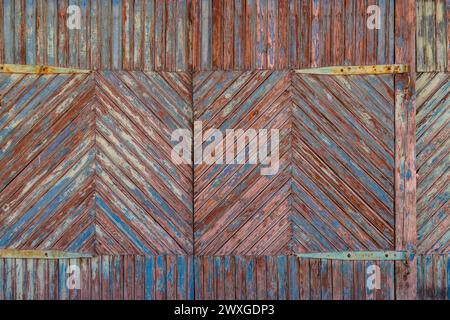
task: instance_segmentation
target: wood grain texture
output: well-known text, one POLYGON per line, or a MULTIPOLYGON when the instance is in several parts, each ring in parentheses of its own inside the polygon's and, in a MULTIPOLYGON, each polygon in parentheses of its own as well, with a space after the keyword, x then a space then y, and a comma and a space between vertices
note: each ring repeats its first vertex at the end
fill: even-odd
POLYGON ((194 167, 194 232, 196 252, 203 255, 252 255, 343 250, 385 250, 394 248, 394 97, 392 76, 319 76, 267 71, 251 72, 198 72, 194 78, 194 118, 203 121, 203 129, 218 128, 223 132, 227 129, 280 128, 280 171, 272 177, 262 176, 259 171, 260 165, 237 165, 227 164, 213 165, 199 164, 194 167))
POLYGON ((448 31, 450 27, 449 19, 450 13, 450 2, 446 0, 417 0, 417 27, 416 31, 417 35, 417 72, 441 72, 450 71, 450 34, 448 31))
POLYGON ((292 84, 293 117, 292 138, 292 215, 294 252, 317 252, 355 250, 375 250, 392 249, 394 245, 394 99, 392 76, 315 76, 294 74, 292 84))
POLYGON ((53 260, 31 259, 0 259, 0 281, 7 280, 0 287, 0 297, 4 300, 140 300, 192 300, 194 296, 194 279, 193 258, 189 256, 102 256, 91 258, 53 260), (80 282, 80 289, 68 289, 67 281, 70 275, 68 271, 69 266, 75 266, 79 268, 80 282))
POLYGON ((450 209, 449 205, 450 191, 450 75, 446 73, 421 73, 417 80, 417 113, 416 117, 417 129, 417 147, 416 154, 417 176, 417 213, 418 249, 420 253, 448 253, 450 248, 450 209))
MULTIPOLYGON (((396 1, 395 6, 395 63, 407 63, 410 67, 410 74, 396 75, 395 80, 395 133, 396 137, 395 154, 395 217, 396 221, 395 244, 396 250, 416 251, 417 245, 417 236, 416 189, 416 171, 415 166, 416 144, 415 134, 416 130, 416 41, 416 34, 410 30, 415 30, 416 18, 415 1, 396 1)), ((416 263, 412 254, 408 265, 401 263, 396 263, 396 297, 401 300, 415 300, 417 291, 417 276, 416 263)))
POLYGON ((188 254, 192 252, 192 170, 190 165, 176 165, 171 159, 171 132, 181 127, 191 131, 190 81, 186 73, 104 72, 91 75, 0 75, 0 91, 2 96, 0 145, 2 165, 1 169, 0 202, 3 210, 0 215, 0 246, 4 248, 25 249, 47 249, 114 254, 156 254, 171 253, 188 254))
MULTIPOLYGON (((262 163, 251 164, 247 153, 245 164, 225 164, 225 159, 219 164, 208 165, 204 162, 194 166, 194 230, 196 254, 221 255, 231 254, 254 255, 287 253, 290 240, 290 230, 288 216, 290 209, 289 201, 290 185, 289 160, 290 96, 289 92, 290 76, 288 72, 260 71, 262 72, 199 72, 194 77, 194 121, 202 121, 204 136, 203 148, 211 144, 210 135, 206 131, 211 128, 220 130, 225 135, 227 129, 257 130, 262 129, 279 129, 279 171, 274 175, 268 177, 261 174, 262 163)), ((256 136, 246 140, 247 149, 249 144, 258 141, 256 136)), ((246 134, 235 131, 238 139, 243 139, 246 134)), ((234 145, 226 149, 234 150, 234 145)), ((233 160, 238 156, 236 151, 233 160)))
POLYGON ((0 63, 23 64, 45 64, 63 67, 72 67, 95 70, 145 70, 184 71, 189 70, 190 62, 189 29, 190 0, 184 0, 63 0, 5 0, 0 3, 0 13, 2 17, 0 41, 0 63), (81 10, 81 29, 69 29, 66 24, 70 16, 67 12, 68 5, 77 5, 81 10))
POLYGON ((240 0, 232 1, 194 0, 192 8, 192 28, 193 32, 192 55, 192 70, 241 70, 297 68, 340 65, 384 64, 394 62, 394 40, 393 36, 394 16, 394 1, 358 0, 325 0, 321 1, 271 0, 240 0), (371 5, 378 5, 381 10, 381 28, 371 30, 366 27, 366 21, 368 17, 367 8, 371 5))
POLYGON ((210 257, 206 256, 194 257, 196 264, 195 274, 196 292, 196 299, 201 300, 206 299, 210 300, 219 299, 233 300, 237 299, 254 300, 328 300, 336 299, 345 300, 391 300, 395 298, 394 285, 394 262, 344 261, 337 263, 327 260, 321 260, 299 259, 292 256, 259 256, 255 257, 231 256, 210 257), (370 290, 366 284, 366 268, 373 264, 378 266, 381 274, 381 284, 380 289, 370 290), (226 287, 221 285, 225 283, 226 287))
POLYGON ((418 277, 417 282, 418 293, 417 294, 419 299, 430 300, 450 300, 450 257, 446 254, 435 254, 431 255, 421 255, 417 260, 418 277))

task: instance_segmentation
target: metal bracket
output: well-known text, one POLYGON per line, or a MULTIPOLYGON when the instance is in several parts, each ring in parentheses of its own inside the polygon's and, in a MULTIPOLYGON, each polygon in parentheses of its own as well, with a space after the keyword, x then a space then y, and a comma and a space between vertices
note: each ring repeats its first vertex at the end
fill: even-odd
POLYGON ((90 258, 94 256, 92 254, 60 251, 48 250, 26 250, 4 249, 0 249, 0 258, 5 258, 28 259, 67 259, 86 258, 90 258))
POLYGON ((0 73, 7 73, 30 74, 82 74, 89 73, 92 71, 82 69, 57 67, 40 65, 31 65, 9 64, 0 64, 0 73))
POLYGON ((403 251, 348 251, 346 252, 338 252, 316 253, 302 253, 296 254, 298 258, 309 259, 320 259, 335 260, 358 261, 368 261, 372 260, 377 261, 407 261, 410 257, 410 253, 403 251))
POLYGON ((381 65, 359 66, 336 66, 316 68, 312 68, 296 70, 294 71, 299 74, 324 75, 371 75, 394 74, 403 74, 409 72, 409 68, 407 64, 394 64, 392 65, 381 65))

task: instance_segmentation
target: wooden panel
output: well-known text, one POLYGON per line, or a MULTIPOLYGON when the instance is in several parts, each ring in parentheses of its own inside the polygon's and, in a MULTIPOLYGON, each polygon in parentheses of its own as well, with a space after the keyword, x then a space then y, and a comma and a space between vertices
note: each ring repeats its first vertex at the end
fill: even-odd
POLYGON ((450 300, 450 259, 448 255, 422 255, 417 259, 418 267, 418 281, 417 285, 418 291, 418 299, 437 300, 450 300))
MULTIPOLYGON (((205 150, 206 146, 211 145, 209 129, 219 129, 224 136, 228 129, 256 130, 265 129, 279 129, 279 170, 273 175, 261 175, 261 168, 267 166, 260 164, 251 164, 247 155, 245 164, 232 164, 224 158, 221 163, 209 165, 204 162, 194 165, 194 224, 196 253, 212 255, 242 254, 247 255, 276 254, 286 252, 290 241, 290 232, 288 216, 290 210, 289 201, 290 186, 289 159, 290 106, 289 97, 290 75, 286 72, 261 71, 263 72, 202 72, 194 75, 194 120, 202 123, 204 133, 202 146, 205 150)), ((237 137, 244 137, 244 132, 236 132, 237 137)), ((255 137, 250 139, 253 143, 259 141, 255 137)), ((236 158, 236 152, 234 152, 233 162, 236 158)), ((235 147, 226 147, 232 151, 235 147)), ((217 157, 225 158, 223 154, 217 157)), ((250 141, 246 138, 247 146, 250 141)))
POLYGON ((382 300, 390 300, 395 298, 394 287, 394 262, 387 261, 374 263, 367 261, 344 261, 337 264, 328 260, 317 260, 301 259, 291 256, 262 256, 254 257, 232 256, 210 257, 201 256, 194 258, 198 267, 195 271, 196 295, 196 299, 222 299, 225 295, 226 300, 242 299, 247 300, 263 300, 267 299, 282 300, 322 300, 343 299, 348 300, 352 299, 365 300, 373 299, 382 300), (379 267, 381 280, 380 289, 368 290, 366 283, 366 268, 373 263, 379 267), (223 282, 236 284, 224 290, 223 282), (225 279, 222 272, 224 268, 227 272, 225 279))
POLYGON ((450 25, 449 21, 450 13, 450 2, 447 0, 417 0, 416 4, 417 8, 417 58, 417 72, 450 71, 450 31, 450 25))
POLYGON ((189 28, 188 24, 189 0, 134 0, 35 0, 31 1, 13 0, 0 1, 0 13, 2 17, 2 27, 0 37, 0 63, 23 64, 45 64, 57 66, 65 66, 94 69, 187 71, 189 67, 189 28), (70 29, 65 25, 69 17, 67 10, 69 5, 77 5, 81 10, 81 29, 70 29))
POLYGON ((139 300, 155 300, 160 297, 171 300, 193 300, 194 294, 193 278, 194 280, 193 258, 189 256, 100 256, 95 258, 88 258, 64 260, 14 259, 0 259, 0 281, 7 280, 5 284, 0 287, 0 297, 4 300, 124 300, 130 299, 139 300), (67 285, 69 265, 79 267, 80 289, 70 289, 67 285), (158 274, 167 274, 163 281, 156 281, 158 274), (56 288, 51 287, 56 283, 56 288))
POLYGON ((191 132, 191 109, 190 78, 184 73, 103 72, 92 76, 84 75, 1 75, 0 88, 2 98, 2 117, 0 141, 2 148, 0 156, 2 161, 0 202, 3 209, 0 219, 0 246, 4 248, 33 249, 54 249, 112 254, 161 254, 165 253, 184 254, 192 252, 192 171, 191 165, 176 165, 171 159, 172 144, 171 135, 173 130, 183 128, 191 132))
POLYGON ((303 252, 392 249, 394 245, 394 110, 393 76, 316 76, 295 74, 293 78, 292 91, 292 100, 294 105, 292 135, 293 169, 292 188, 293 202, 292 215, 294 251, 303 252))
POLYGON ((192 7, 192 28, 193 32, 192 55, 192 65, 194 70, 241 70, 297 68, 318 66, 376 64, 393 63, 394 57, 393 29, 394 25, 394 0, 385 1, 335 0, 309 1, 283 0, 240 0, 232 1, 194 0, 192 7), (372 30, 366 27, 368 5, 378 5, 381 10, 381 28, 372 30))
POLYGON ((417 176, 417 210, 418 248, 420 253, 448 253, 450 248, 450 209, 449 205, 450 191, 450 75, 445 73, 423 73, 417 79, 417 113, 416 117, 417 127, 417 149, 416 154, 417 176))

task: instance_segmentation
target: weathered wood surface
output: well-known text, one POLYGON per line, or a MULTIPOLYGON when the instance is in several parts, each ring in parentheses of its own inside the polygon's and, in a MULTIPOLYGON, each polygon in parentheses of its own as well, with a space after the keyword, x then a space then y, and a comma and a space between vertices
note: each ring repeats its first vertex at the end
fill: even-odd
MULTIPOLYGON (((290 187, 289 150, 291 113, 290 100, 290 72, 268 71, 258 72, 201 72, 194 75, 194 121, 202 121, 204 131, 210 128, 220 129, 224 133, 229 129, 273 129, 280 129, 279 158, 279 172, 272 176, 261 176, 261 164, 231 164, 218 164, 208 165, 204 163, 194 166, 194 221, 195 253, 203 255, 217 255, 236 254, 249 255, 280 254, 287 253, 290 240, 290 230, 289 213, 291 209, 289 201, 290 187)), ((210 137, 204 134, 205 141, 210 137)), ((204 142, 203 147, 211 143, 204 142)))
POLYGON ((194 76, 194 119, 203 121, 205 130, 209 128, 220 128, 224 133, 226 129, 280 128, 280 171, 272 177, 261 176, 259 172, 260 165, 196 165, 194 169, 194 230, 196 253, 207 255, 246 254, 278 254, 286 252, 394 249, 394 84, 392 76, 312 76, 281 72, 262 71, 258 72, 202 72, 194 76))
POLYGON ((1 159, 0 184, 0 247, 18 249, 45 249, 114 254, 192 254, 192 170, 190 165, 177 165, 171 161, 172 144, 171 131, 180 128, 191 130, 191 92, 188 74, 181 73, 103 72, 90 75, 0 75, 0 93, 2 97, 0 132, 1 159))
POLYGON ((450 71, 450 1, 446 0, 417 0, 417 27, 416 31, 417 35, 417 72, 441 72, 450 71))
POLYGON ((77 67, 85 69, 144 70, 180 71, 199 70, 244 70, 300 68, 315 66, 377 64, 394 63, 394 0, 324 0, 318 1, 276 0, 115 0, 5 0, 0 2, 0 14, 3 18, 0 27, 0 63, 23 64, 45 64, 63 67, 77 67), (372 3, 381 7, 381 30, 366 28, 367 9, 372 3), (66 27, 66 22, 69 17, 67 10, 68 5, 78 5, 81 9, 81 30, 71 30, 66 27))
MULTIPOLYGON (((416 20, 415 1, 411 0, 395 1, 395 63, 405 63, 410 65, 410 74, 395 75, 395 134, 396 138, 395 151, 395 250, 413 252, 417 249, 416 203, 416 171, 415 167, 416 141, 415 137, 416 127, 416 51, 416 42, 415 33, 410 30, 415 30, 416 20)), ((417 274, 416 263, 412 255, 407 266, 402 262, 396 262, 396 297, 401 300, 416 298, 417 274)))
POLYGON ((0 259, 0 300, 164 300, 190 300, 194 298, 194 259, 190 256, 102 256, 91 258, 68 259, 58 260, 28 259, 0 259), (69 265, 79 267, 80 283, 80 289, 70 289, 67 285, 69 265))
POLYGON ((77 0, 1 0, 0 5, 1 22, 0 37, 0 63, 21 64, 45 64, 64 67, 74 67, 86 69, 185 71, 189 69, 190 61, 189 30, 189 0, 77 0), (78 5, 81 10, 81 29, 70 29, 65 25, 70 15, 66 12, 69 5, 78 5))
POLYGON ((447 254, 435 254, 431 255, 421 255, 417 260, 418 277, 417 286, 418 291, 417 295, 419 299, 442 300, 450 300, 450 256, 447 254))
POLYGON ((417 148, 416 153, 417 177, 417 213, 418 249, 420 253, 448 253, 450 249, 450 208, 449 204, 450 194, 450 73, 421 73, 417 80, 417 113, 416 117, 417 127, 417 148))

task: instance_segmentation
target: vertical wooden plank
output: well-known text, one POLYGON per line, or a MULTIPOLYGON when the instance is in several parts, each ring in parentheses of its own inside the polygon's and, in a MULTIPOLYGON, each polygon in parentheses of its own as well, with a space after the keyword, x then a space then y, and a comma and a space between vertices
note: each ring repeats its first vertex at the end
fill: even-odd
POLYGON ((212 1, 212 23, 211 27, 212 37, 212 52, 211 50, 212 58, 212 69, 215 70, 222 69, 222 65, 221 63, 223 59, 223 44, 224 40, 223 35, 223 18, 222 13, 223 15, 223 9, 222 7, 223 1, 212 1))
POLYGON ((310 299, 313 300, 320 300, 321 298, 321 293, 320 264, 320 260, 316 259, 312 259, 309 261, 310 273, 310 299))
POLYGON ((447 28, 447 71, 450 71, 450 0, 447 0, 446 4, 447 20, 446 18, 447 28))
POLYGON ((15 56, 14 63, 19 64, 26 64, 26 31, 25 0, 17 0, 14 7, 15 11, 14 16, 14 38, 15 56))
POLYGON ((154 34, 155 30, 154 29, 155 25, 154 21, 155 17, 154 12, 155 0, 145 0, 144 19, 144 49, 143 47, 144 53, 144 70, 148 71, 149 70, 153 70, 154 52, 154 34))
POLYGON ((343 298, 343 274, 342 261, 341 261, 336 260, 332 261, 332 296, 333 300, 342 300, 343 298))
POLYGON ((225 256, 224 259, 224 265, 225 287, 225 299, 228 300, 234 300, 235 298, 236 286, 236 275, 235 270, 236 272, 235 258, 232 256, 225 256))
POLYGON ((424 5, 426 0, 416 0, 417 13, 416 22, 417 29, 416 34, 416 42, 417 46, 416 51, 416 55, 417 71, 426 71, 424 44, 427 39, 425 39, 425 25, 424 27, 425 21, 424 16, 425 10, 424 5))
POLYGON ((303 300, 309 300, 311 299, 310 292, 311 292, 310 287, 311 283, 310 278, 311 274, 310 273, 309 260, 307 259, 300 259, 299 262, 299 279, 300 295, 300 299, 303 300))
POLYGON ((14 14, 14 4, 13 0, 4 0, 3 3, 3 26, 4 52, 5 50, 4 57, 4 63, 14 63, 14 24, 13 20, 14 14))
POLYGON ((67 281, 69 276, 68 269, 69 265, 69 261, 65 259, 59 259, 58 262, 58 295, 59 293, 58 299, 61 300, 68 300, 70 299, 70 295, 69 288, 67 284, 67 281))
POLYGON ((299 300, 300 298, 299 287, 298 283, 299 275, 299 260, 297 257, 293 256, 289 256, 288 259, 289 267, 288 265, 289 275, 289 299, 292 300, 299 300))
POLYGON ((354 261, 354 279, 353 277, 354 282, 353 289, 355 294, 354 299, 357 300, 365 300, 366 298, 366 280, 365 282, 366 277, 365 262, 363 261, 354 261))
POLYGON ((175 64, 175 56, 176 44, 175 29, 176 25, 175 20, 176 2, 172 1, 166 1, 166 17, 167 17, 165 25, 165 29, 166 59, 163 71, 164 70, 171 70, 175 64))
POLYGON ((11 259, 7 258, 9 259, 4 259, 4 263, 5 283, 4 294, 5 300, 13 300, 15 296, 14 288, 15 270, 15 263, 14 259, 11 259))
POLYGON ((277 69, 285 69, 289 67, 289 24, 288 26, 289 20, 289 4, 288 0, 279 1, 278 18, 278 36, 279 38, 277 52, 275 59, 277 59, 277 69))
POLYGON ((176 11, 176 29, 175 33, 176 37, 176 48, 175 63, 171 70, 176 71, 187 70, 187 52, 186 47, 188 38, 187 31, 188 27, 187 23, 188 19, 187 10, 187 0, 182 0, 177 2, 176 11))
POLYGON ((58 300, 59 295, 58 290, 58 276, 59 278, 58 269, 58 260, 49 260, 48 263, 48 287, 49 285, 48 294, 48 299, 51 300, 58 300))
POLYGON ((245 280, 246 286, 246 294, 245 298, 248 300, 255 300, 256 298, 257 292, 256 281, 257 279, 255 270, 256 268, 256 261, 254 257, 246 257, 246 267, 245 271, 246 275, 246 282, 245 280))
POLYGON ((155 258, 151 256, 146 256, 145 259, 145 300, 154 300, 155 298, 155 258))
MULTIPOLYGON (((135 290, 134 288, 135 272, 134 257, 132 256, 125 256, 124 259, 124 284, 123 288, 124 292, 124 300, 134 300, 135 296, 134 295, 135 290)), ((164 272, 166 271, 165 269, 164 272)))
POLYGON ((170 300, 174 300, 176 299, 177 277, 177 268, 176 270, 177 264, 176 257, 172 255, 166 257, 167 265, 167 270, 167 299, 170 300))
POLYGON ((203 257, 195 256, 194 259, 194 267, 195 287, 195 300, 203 300, 204 298, 203 274, 203 262, 202 264, 203 257))
POLYGON ((333 296, 332 279, 332 261, 330 260, 322 259, 320 262, 320 278, 321 296, 321 300, 331 300, 333 296))
POLYGON ((0 2, 0 15, 1 19, 0 24, 0 64, 4 64, 5 56, 5 42, 4 23, 5 18, 4 15, 4 1, 0 2))
POLYGON ((166 263, 166 257, 164 256, 157 256, 156 260, 155 279, 156 286, 155 291, 155 300, 162 300, 166 299, 166 291, 167 293, 166 286, 167 283, 166 278, 166 270, 167 272, 166 263))
POLYGON ((214 257, 214 282, 215 280, 214 289, 215 293, 214 295, 214 299, 217 300, 224 300, 225 294, 225 287, 224 268, 224 264, 222 260, 224 258, 220 257, 214 257))
POLYGON ((26 0, 26 9, 25 7, 26 15, 26 64, 32 64, 32 65, 36 64, 36 37, 37 33, 36 26, 36 0, 26 0))
POLYGON ((267 283, 266 281, 267 289, 267 298, 270 300, 276 300, 278 299, 277 268, 276 263, 276 259, 273 257, 269 256, 268 258, 267 256, 267 283))
POLYGON ((112 20, 111 41, 112 69, 117 70, 122 68, 122 55, 123 51, 122 46, 122 33, 123 35, 122 26, 123 26, 122 19, 122 9, 123 7, 122 0, 113 0, 112 5, 112 20))
POLYGON ((135 278, 134 283, 135 283, 134 287, 135 291, 134 298, 136 300, 144 300, 145 294, 145 260, 143 256, 135 256, 135 278))
POLYGON ((165 26, 166 24, 165 19, 166 15, 165 2, 163 1, 155 1, 155 46, 156 50, 155 55, 155 70, 161 70, 165 64, 165 26))
MULTIPOLYGON (((82 281, 81 274, 80 259, 69 259, 68 262, 67 271, 69 270, 69 266, 75 266, 79 268, 80 272, 79 277, 80 285, 80 289, 70 289, 69 287, 69 300, 80 300, 81 282, 82 281)), ((71 275, 67 273, 67 277, 69 277, 71 275)), ((77 274, 72 273, 72 275, 77 276, 77 274)))
POLYGON ((187 299, 192 300, 196 299, 195 298, 195 289, 196 291, 195 284, 195 274, 194 257, 192 256, 188 256, 187 261, 187 299))
POLYGON ((88 39, 91 37, 88 33, 90 29, 88 26, 88 17, 89 15, 87 9, 88 5, 86 0, 79 0, 78 3, 80 7, 81 13, 81 28, 78 33, 79 49, 79 53, 77 65, 80 68, 84 69, 88 69, 89 64, 87 60, 88 54, 88 39))
POLYGON ((6 286, 6 282, 5 265, 5 259, 0 258, 0 301, 6 300, 5 290, 6 286))
POLYGON ((320 6, 321 2, 315 0, 311 3, 313 4, 312 10, 311 33, 312 40, 311 45, 311 59, 310 63, 311 67, 318 67, 320 62, 320 45, 321 47, 320 34, 320 6))
POLYGON ((251 69, 255 67, 254 60, 255 62, 256 49, 255 51, 256 35, 257 31, 256 26, 256 13, 257 15, 256 6, 256 0, 247 0, 245 8, 245 36, 244 59, 244 69, 251 69))
POLYGON ((266 257, 264 256, 257 256, 256 259, 256 279, 257 299, 259 300, 263 300, 267 299, 267 282, 266 261, 266 257))
MULTIPOLYGON (((36 259, 35 262, 36 277, 35 280, 35 288, 34 299, 37 300, 44 300, 48 299, 48 290, 49 281, 48 277, 47 260, 41 259, 36 259)), ((1 271, 0 274, 1 276, 1 271)))
MULTIPOLYGON (((79 30, 75 29, 71 29, 67 28, 68 38, 68 66, 76 68, 77 66, 78 68, 78 53, 79 49, 78 36, 79 30)), ((78 6, 78 1, 76 0, 69 0, 68 2, 68 6, 66 9, 66 11, 69 6, 76 5, 78 6)), ((67 26, 67 19, 66 21, 66 28, 67 26)))
POLYGON ((90 270, 91 272, 91 299, 94 300, 100 300, 101 298, 101 278, 100 274, 101 262, 101 257, 93 257, 90 262, 91 262, 90 270))
POLYGON ((66 20, 67 0, 58 0, 57 3, 57 35, 55 35, 57 44, 57 65, 62 66, 67 66, 68 62, 68 45, 69 41, 68 36, 68 29, 66 24, 66 20))
MULTIPOLYGON (((233 63, 235 58, 234 54, 236 49, 235 48, 235 33, 234 6, 235 1, 231 0, 224 0, 223 9, 223 35, 224 33, 223 42, 224 49, 223 60, 223 66, 222 66, 224 70, 233 70, 233 63)), ((236 5, 238 6, 241 4, 236 1, 236 5)))
MULTIPOLYGON (((395 192, 396 250, 414 250, 417 242, 416 219, 416 184, 415 153, 416 129, 415 119, 416 115, 415 104, 415 83, 416 79, 415 68, 415 32, 411 32, 415 27, 416 20, 415 1, 395 1, 395 11, 396 15, 395 22, 395 51, 396 63, 408 63, 410 67, 410 73, 405 75, 396 75, 395 80, 396 89, 395 122, 396 145, 395 152, 395 192)), ((416 299, 417 284, 417 265, 413 258, 409 260, 407 268, 403 262, 396 262, 396 295, 398 299, 416 299)))
POLYGON ((177 290, 176 288, 177 295, 176 299, 179 300, 187 300, 188 298, 188 279, 189 275, 188 268, 188 261, 189 257, 183 256, 179 256, 175 259, 177 259, 177 267, 176 265, 177 273, 177 290))
MULTIPOLYGON (((122 68, 125 70, 129 70, 131 66, 131 36, 133 35, 132 30, 133 15, 132 12, 133 9, 131 0, 123 0, 122 13, 122 68)), ((163 12, 160 12, 161 16, 162 16, 163 12)))
POLYGON ((356 49, 355 30, 356 27, 355 22, 356 13, 355 12, 355 6, 357 1, 349 0, 345 0, 345 58, 344 65, 354 64, 354 58, 356 49))
POLYGON ((435 260, 436 277, 437 281, 436 282, 436 299, 442 300, 446 300, 448 287, 447 289, 447 287, 446 264, 444 258, 446 257, 442 255, 437 255, 435 256, 436 262, 435 260))
POLYGON ((90 259, 88 258, 82 258, 80 262, 80 273, 81 286, 80 299, 83 300, 90 300, 91 298, 91 293, 90 295, 91 288, 90 284, 91 282, 90 263, 90 259))
POLYGON ((210 256, 204 258, 203 263, 203 277, 204 299, 207 300, 214 300, 214 283, 215 285, 214 278, 214 257, 210 256))
POLYGON ((446 37, 447 25, 447 7, 446 0, 436 0, 436 62, 436 71, 446 72, 447 68, 448 48, 447 40, 448 34, 446 37))
POLYGON ((286 300, 288 296, 287 297, 288 291, 288 283, 287 256, 284 255, 282 256, 277 257, 277 268, 278 288, 277 287, 278 295, 278 299, 281 300, 286 300))
POLYGON ((436 70, 436 28, 435 30, 436 24, 436 1, 425 1, 424 6, 424 36, 424 63, 426 67, 426 71, 432 71, 436 70))
POLYGON ((100 37, 99 42, 101 50, 101 63, 100 65, 102 69, 111 69, 111 56, 112 48, 111 50, 112 38, 111 40, 112 35, 111 31, 112 21, 112 10, 111 1, 102 1, 101 4, 99 28, 100 30, 100 37))
POLYGON ((122 256, 113 256, 112 259, 111 263, 112 281, 113 281, 112 288, 112 299, 117 300, 122 300, 123 298, 123 287, 124 277, 123 279, 124 273, 123 269, 124 267, 124 257, 122 256))
POLYGON ((282 38, 281 29, 279 32, 279 23, 281 20, 278 9, 279 5, 282 6, 282 1, 267 0, 267 15, 266 19, 267 23, 267 27, 264 31, 267 42, 264 44, 267 60, 265 63, 267 69, 273 69, 275 65, 279 60, 277 56, 281 45, 282 38))
POLYGON ((24 293, 25 287, 25 278, 26 268, 25 261, 27 260, 21 259, 14 259, 15 267, 14 269, 15 273, 14 279, 15 283, 15 292, 14 299, 17 300, 24 300, 25 298, 25 291, 24 293))
POLYGON ((101 261, 101 270, 100 274, 101 276, 101 296, 102 300, 111 300, 112 298, 112 276, 110 272, 111 270, 111 257, 109 256, 102 256, 101 261))
POLYGON ((353 262, 351 261, 343 261, 342 263, 342 267, 343 273, 342 271, 343 283, 343 297, 342 295, 343 300, 352 300, 354 296, 353 291, 353 275, 354 277, 353 262))
POLYGON ((35 287, 36 279, 36 274, 35 263, 36 259, 26 259, 25 262, 25 276, 24 295, 24 299, 27 300, 34 300, 35 287))
POLYGON ((143 3, 145 1, 135 1, 134 6, 133 29, 134 30, 133 35, 133 66, 131 70, 142 70, 143 58, 142 52, 143 50, 143 25, 144 27, 143 16, 144 10, 143 3))
POLYGON ((213 40, 211 24, 212 26, 212 14, 211 1, 207 0, 201 2, 201 27, 200 25, 201 30, 200 35, 201 33, 201 47, 200 45, 201 50, 200 54, 201 64, 201 69, 206 70, 210 70, 212 67, 212 38, 213 40))
POLYGON ((345 46, 345 42, 342 40, 345 34, 345 25, 346 21, 344 21, 344 10, 343 1, 333 1, 332 16, 331 31, 332 33, 333 53, 332 55, 333 59, 332 65, 343 65, 345 57, 344 54, 345 46))

